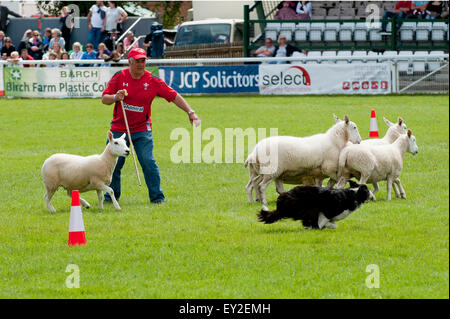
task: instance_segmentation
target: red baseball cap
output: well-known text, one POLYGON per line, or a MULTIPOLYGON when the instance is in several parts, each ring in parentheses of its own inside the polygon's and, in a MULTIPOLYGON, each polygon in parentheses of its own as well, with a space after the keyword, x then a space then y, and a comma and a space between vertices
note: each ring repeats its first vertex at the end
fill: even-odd
POLYGON ((145 59, 147 58, 146 51, 144 49, 140 48, 134 48, 129 52, 128 57, 129 58, 140 59, 145 58, 145 59))

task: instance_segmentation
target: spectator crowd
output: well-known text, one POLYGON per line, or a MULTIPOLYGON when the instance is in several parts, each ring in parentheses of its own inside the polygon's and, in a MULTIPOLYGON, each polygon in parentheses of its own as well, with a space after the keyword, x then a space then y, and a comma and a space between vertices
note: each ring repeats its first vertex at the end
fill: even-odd
MULTIPOLYGON (((42 34, 39 30, 26 30, 19 43, 13 44, 11 38, 6 34, 8 14, 17 17, 21 16, 0 5, 1 16, 0 31, 0 49, 2 59, 15 64, 20 67, 28 67, 36 65, 17 64, 18 61, 42 60, 90 60, 117 61, 133 47, 139 47, 137 39, 132 32, 128 32, 124 38, 116 45, 116 41, 123 32, 122 22, 128 18, 127 13, 113 1, 108 1, 108 7, 105 6, 104 1, 97 1, 90 9, 87 17, 88 25, 88 42, 84 45, 79 42, 75 42, 70 46, 74 22, 67 5, 61 9, 60 28, 46 28, 42 34)), ((46 67, 57 67, 63 64, 55 63, 47 63, 46 67)), ((151 45, 150 41, 146 39, 145 47, 151 45)), ((109 64, 96 64, 102 66, 106 66, 109 64)))
MULTIPOLYGON (((444 1, 397 1, 393 12, 389 11, 385 11, 382 17, 384 19, 395 17, 399 19, 405 19, 432 20, 438 18, 448 18, 449 12, 449 7, 444 5, 444 1)), ((310 1, 284 1, 279 4, 278 9, 274 16, 275 20, 312 20, 312 6, 310 1)), ((280 34, 278 37, 278 45, 274 45, 271 38, 266 38, 264 45, 260 47, 254 52, 257 57, 290 57, 296 52, 297 55, 305 55, 306 51, 298 48, 287 43, 286 36, 280 34)), ((387 22, 383 21, 380 32, 386 33, 387 22)), ((397 31, 401 27, 401 22, 397 22, 397 31)), ((287 63, 282 61, 271 63, 287 63)))

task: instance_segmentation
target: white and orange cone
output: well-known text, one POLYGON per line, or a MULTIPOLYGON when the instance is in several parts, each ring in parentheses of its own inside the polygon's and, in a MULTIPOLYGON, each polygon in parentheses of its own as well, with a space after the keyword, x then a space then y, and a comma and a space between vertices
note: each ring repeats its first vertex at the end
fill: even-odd
POLYGON ((378 138, 379 136, 377 124, 375 112, 376 111, 372 109, 371 112, 370 124, 370 128, 369 137, 372 138, 378 138))
POLYGON ((80 203, 79 190, 72 190, 72 197, 70 217, 68 246, 85 245, 86 243, 85 230, 83 220, 81 207, 80 203))

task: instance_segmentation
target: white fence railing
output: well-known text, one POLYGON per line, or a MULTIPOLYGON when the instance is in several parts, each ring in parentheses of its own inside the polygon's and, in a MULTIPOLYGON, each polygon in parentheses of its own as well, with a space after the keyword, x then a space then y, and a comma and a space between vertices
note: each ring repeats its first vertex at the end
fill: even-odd
MULTIPOLYGON (((392 66, 391 76, 392 88, 390 92, 397 93, 448 93, 448 80, 449 76, 448 69, 449 54, 436 52, 411 54, 389 52, 393 55, 376 54, 368 56, 355 55, 335 56, 307 55, 278 58, 274 57, 268 58, 251 57, 247 58, 205 58, 183 59, 149 59, 145 62, 148 66, 159 67, 182 66, 186 68, 200 66, 240 65, 253 64, 265 65, 290 62, 292 64, 321 64, 325 69, 327 65, 363 63, 367 65, 390 62, 392 66)), ((14 63, 0 60, 0 94, 9 91, 4 89, 6 76, 3 67, 7 67, 11 74, 11 67, 20 69, 26 66, 36 66, 28 69, 36 69, 35 73, 38 72, 36 67, 48 69, 45 73, 49 73, 50 69, 59 70, 67 69, 74 70, 83 65, 84 69, 101 70, 101 79, 102 83, 109 79, 108 74, 114 70, 128 66, 128 60, 123 59, 117 62, 98 60, 43 60, 21 61, 14 63), (107 72, 108 67, 113 67, 107 72)), ((43 77, 35 76, 35 83, 44 82, 43 77)), ((9 84, 7 88, 11 88, 13 84, 12 77, 8 73, 9 84)), ((81 97, 90 95, 73 95, 70 97, 81 97)), ((43 93, 41 97, 48 97, 43 93)), ((86 79, 87 82, 93 79, 86 79)))

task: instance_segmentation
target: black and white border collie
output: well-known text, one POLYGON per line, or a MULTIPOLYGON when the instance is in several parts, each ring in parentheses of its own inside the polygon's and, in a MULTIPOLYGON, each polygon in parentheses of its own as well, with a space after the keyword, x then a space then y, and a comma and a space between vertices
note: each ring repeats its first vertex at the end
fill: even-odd
POLYGON ((321 229, 325 227, 334 229, 338 227, 335 222, 343 219, 347 217, 364 203, 374 197, 366 185, 360 185, 350 180, 350 188, 344 189, 335 189, 312 186, 298 186, 280 195, 277 200, 277 207, 275 211, 270 211, 264 206, 258 214, 258 221, 270 224, 284 218, 291 218, 295 220, 301 220, 304 227, 310 229, 312 228, 321 229))

